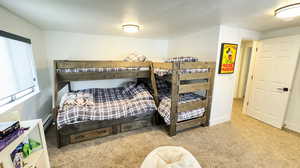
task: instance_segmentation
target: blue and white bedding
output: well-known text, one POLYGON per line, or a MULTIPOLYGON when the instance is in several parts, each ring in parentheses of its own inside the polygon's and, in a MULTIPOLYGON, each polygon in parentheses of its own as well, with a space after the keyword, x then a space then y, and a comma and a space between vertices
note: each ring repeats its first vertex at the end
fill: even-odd
MULTIPOLYGON (((169 95, 161 95, 160 97, 160 101, 158 109, 159 114, 163 117, 166 124, 169 125, 170 125, 170 121, 171 105, 171 99, 169 95)), ((183 121, 191 119, 196 118, 203 116, 204 112, 205 112, 205 108, 200 108, 191 111, 179 112, 178 115, 177 122, 183 121)), ((181 94, 179 97, 179 104, 186 103, 203 99, 203 97, 197 94, 193 93, 184 93, 186 94, 181 94)))
POLYGON ((61 101, 61 105, 57 117, 58 129, 62 128, 65 125, 73 124, 86 121, 95 120, 109 120, 129 117, 147 113, 154 113, 157 109, 154 101, 152 96, 145 86, 141 84, 130 83, 127 87, 111 88, 107 88, 103 89, 99 88, 87 89, 68 93, 64 95, 61 101))

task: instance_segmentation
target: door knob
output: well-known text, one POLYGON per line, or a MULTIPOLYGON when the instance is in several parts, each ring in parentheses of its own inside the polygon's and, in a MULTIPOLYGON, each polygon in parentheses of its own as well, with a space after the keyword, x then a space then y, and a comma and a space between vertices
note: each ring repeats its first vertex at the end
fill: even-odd
POLYGON ((286 87, 282 88, 277 88, 277 90, 280 90, 284 92, 288 92, 289 89, 286 87))

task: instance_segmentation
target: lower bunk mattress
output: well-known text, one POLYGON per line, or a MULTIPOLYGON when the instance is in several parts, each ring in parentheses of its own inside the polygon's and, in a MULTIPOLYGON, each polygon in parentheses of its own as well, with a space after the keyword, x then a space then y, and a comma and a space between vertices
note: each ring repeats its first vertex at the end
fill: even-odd
MULTIPOLYGON (((171 105, 171 101, 170 94, 163 94, 161 95, 160 96, 160 103, 158 109, 159 114, 163 117, 164 120, 167 125, 170 125, 170 121, 171 105)), ((180 112, 179 111, 177 122, 183 121, 195 118, 202 117, 205 111, 205 108, 201 108, 190 111, 180 112)), ((199 100, 203 100, 205 98, 195 93, 186 93, 184 94, 180 94, 179 99, 179 104, 184 103, 186 103, 199 100)))
POLYGON ((62 97, 57 117, 57 125, 58 129, 62 128, 65 125, 73 124, 86 121, 97 120, 97 121, 118 119, 123 118, 135 116, 148 113, 154 113, 157 109, 153 97, 147 89, 143 84, 130 83, 127 87, 111 88, 98 88, 86 89, 67 93, 62 97))

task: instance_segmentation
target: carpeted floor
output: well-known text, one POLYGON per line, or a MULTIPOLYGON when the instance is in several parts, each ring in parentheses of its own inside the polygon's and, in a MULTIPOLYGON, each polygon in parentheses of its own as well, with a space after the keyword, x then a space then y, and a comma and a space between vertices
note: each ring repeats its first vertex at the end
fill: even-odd
POLYGON ((60 149, 56 149, 55 135, 53 127, 48 131, 46 135, 50 160, 52 167, 59 168, 138 168, 148 153, 158 147, 167 145, 182 146, 191 152, 201 164, 203 168, 264 168, 300 168, 300 136, 297 134, 283 131, 272 127, 242 114, 241 113, 241 101, 235 101, 232 117, 232 121, 214 126, 205 128, 197 128, 180 133, 173 137, 169 137, 161 128, 157 127, 149 128, 93 140, 67 146, 60 149))

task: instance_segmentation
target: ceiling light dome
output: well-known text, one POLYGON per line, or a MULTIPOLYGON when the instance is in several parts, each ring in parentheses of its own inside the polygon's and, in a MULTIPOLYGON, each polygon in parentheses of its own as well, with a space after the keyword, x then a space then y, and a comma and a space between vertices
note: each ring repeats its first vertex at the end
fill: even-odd
POLYGON ((138 32, 140 28, 139 25, 131 24, 124 24, 126 25, 122 25, 122 28, 124 32, 130 33, 134 33, 138 32))
POLYGON ((284 6, 275 10, 275 16, 279 18, 290 18, 298 16, 300 16, 300 3, 294 3, 296 4, 292 4, 290 5, 284 6))

